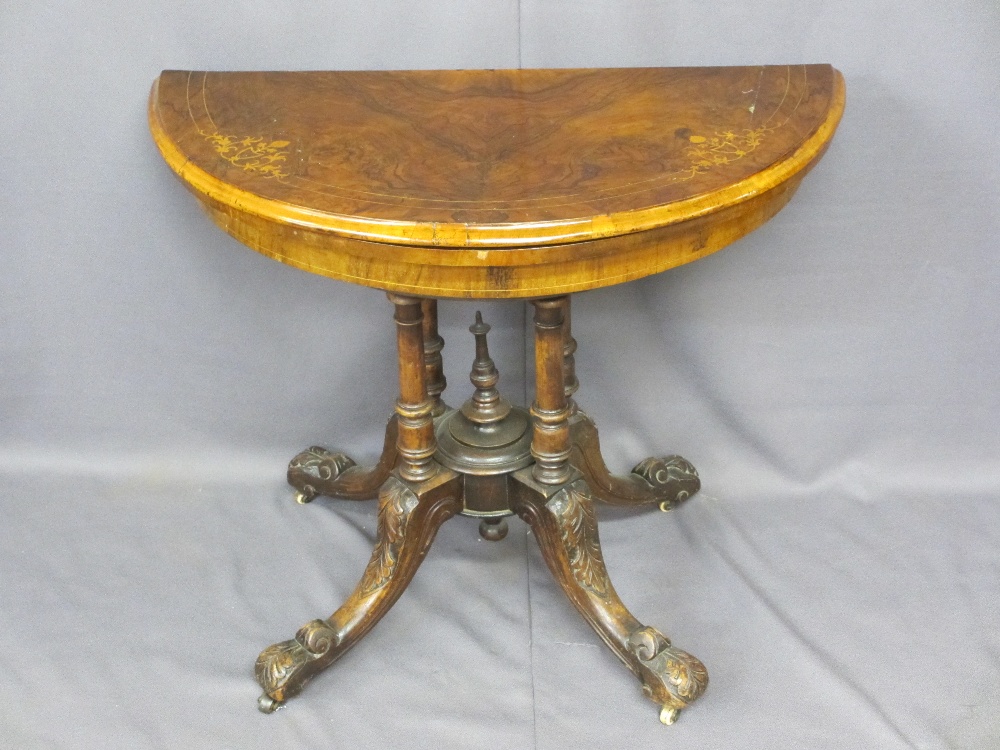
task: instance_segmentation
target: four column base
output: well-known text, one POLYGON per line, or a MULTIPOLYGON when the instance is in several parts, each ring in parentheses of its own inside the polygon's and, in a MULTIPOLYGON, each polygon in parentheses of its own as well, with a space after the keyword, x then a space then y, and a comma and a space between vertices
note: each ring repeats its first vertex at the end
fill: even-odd
MULTIPOLYGON (((658 705, 660 721, 669 725, 706 690, 708 674, 701 661, 674 646, 665 635, 635 618, 620 600, 608 576, 600 546, 595 501, 622 506, 655 505, 666 512, 691 498, 701 487, 696 469, 680 456, 653 457, 640 462, 627 477, 610 474, 601 455, 596 425, 567 398, 561 421, 549 419, 568 439, 557 452, 543 442, 531 447, 547 465, 540 471, 536 460, 515 462, 507 472, 498 473, 488 448, 482 455, 482 467, 475 466, 481 445, 457 462, 453 450, 424 462, 428 477, 415 482, 404 478, 413 461, 399 451, 399 417, 395 415, 388 422, 382 456, 373 468, 358 467, 349 457, 314 446, 292 459, 287 476, 301 504, 320 496, 349 500, 379 499, 377 544, 360 583, 344 604, 327 619, 308 622, 293 639, 270 646, 257 659, 255 674, 264 691, 257 705, 267 714, 277 709, 365 635, 389 609, 409 584, 443 522, 457 513, 481 518, 480 534, 494 542, 507 536, 506 516, 517 515, 530 526, 549 569, 567 597, 603 641, 636 676, 646 697, 658 705)), ((551 366, 547 373, 557 373, 556 381, 545 383, 550 393, 556 385, 560 394, 566 381, 577 387, 571 368, 564 379, 551 366)), ((446 424, 452 413, 437 395, 434 425, 446 424)), ((480 377, 493 366, 481 341, 480 377)), ((537 410, 544 416, 554 412, 544 404, 537 410)), ((503 431, 502 418, 488 429, 503 431)), ((509 418, 524 420, 515 408, 509 418)), ((440 367, 440 357, 427 365, 440 367)))

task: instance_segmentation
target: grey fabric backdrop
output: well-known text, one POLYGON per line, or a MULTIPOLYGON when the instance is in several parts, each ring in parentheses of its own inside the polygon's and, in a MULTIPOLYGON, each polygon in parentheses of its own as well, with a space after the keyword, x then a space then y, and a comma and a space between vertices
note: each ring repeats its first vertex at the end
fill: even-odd
MULTIPOLYGON (((1000 748, 1000 438, 998 265, 1000 17, 994 0, 706 3, 689 0, 438 0, 434 2, 7 2, 0 11, 0 746, 13 748, 590 747, 1000 748), (562 598, 520 521, 502 545, 480 542, 468 518, 447 523, 409 592, 363 642, 281 713, 258 715, 251 665, 259 649, 338 605, 363 570, 375 531, 371 504, 294 505, 282 479, 286 460, 316 442, 373 460, 395 391, 390 312, 382 294, 287 268, 242 248, 211 225, 157 155, 144 122, 147 90, 160 69, 323 69, 757 64, 830 61, 847 76, 848 109, 834 144, 790 205, 769 224, 724 252, 656 277, 575 297, 581 403, 599 423, 608 461, 618 471, 653 453, 682 451, 704 475, 704 493, 675 514, 601 512, 605 553, 619 592, 637 615, 707 662, 713 682, 705 698, 672 728, 662 728, 635 683, 562 598)), ((481 305, 495 329, 493 345, 508 396, 526 399, 524 310, 520 302, 481 305)), ((472 302, 442 304, 451 403, 466 398, 472 302)))

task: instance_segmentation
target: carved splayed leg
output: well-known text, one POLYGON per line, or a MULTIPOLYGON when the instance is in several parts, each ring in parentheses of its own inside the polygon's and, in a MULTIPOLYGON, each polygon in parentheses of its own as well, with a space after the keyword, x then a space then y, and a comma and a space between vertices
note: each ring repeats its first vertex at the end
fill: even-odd
POLYGON ((613 475, 608 469, 601 454, 597 428, 587 415, 578 412, 571 424, 571 436, 572 448, 570 463, 583 474, 589 485, 594 498, 612 505, 629 506, 656 504, 664 511, 673 509, 697 493, 701 485, 697 470, 690 462, 677 455, 647 458, 634 467, 629 476, 613 475))
POLYGON ((669 639, 657 630, 642 624, 629 612, 619 598, 608 576, 601 551, 596 515, 587 483, 579 481, 553 492, 534 482, 523 472, 516 475, 520 489, 515 495, 514 509, 532 528, 548 567, 570 600, 590 625, 641 681, 644 694, 661 707, 660 718, 665 724, 674 723, 681 709, 695 701, 707 688, 708 676, 704 665, 693 656, 672 646, 669 639))
POLYGON ((460 476, 443 469, 433 479, 418 485, 407 483, 393 477, 386 482, 379 495, 378 541, 361 580, 345 603, 326 620, 313 620, 298 631, 294 639, 270 646, 259 655, 255 668, 255 675, 264 692, 258 704, 262 711, 271 712, 302 690, 308 681, 335 661, 367 633, 390 608, 410 582, 441 524, 462 508, 460 476))
POLYGON ((387 424, 382 454, 374 467, 358 467, 354 461, 344 454, 331 452, 322 447, 314 446, 299 454, 289 463, 287 477, 289 484, 296 489, 295 500, 302 504, 310 502, 318 496, 325 496, 338 499, 359 500, 374 499, 383 483, 387 480, 396 463, 398 455, 396 447, 397 431, 397 422, 395 414, 387 424))

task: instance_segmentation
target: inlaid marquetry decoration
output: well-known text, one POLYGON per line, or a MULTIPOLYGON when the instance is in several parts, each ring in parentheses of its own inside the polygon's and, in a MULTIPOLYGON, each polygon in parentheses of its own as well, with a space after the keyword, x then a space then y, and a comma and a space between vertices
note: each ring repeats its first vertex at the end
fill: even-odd
POLYGON ((710 137, 693 135, 688 138, 691 144, 684 152, 692 161, 690 177, 707 172, 712 169, 730 164, 751 154, 761 143, 769 128, 761 127, 750 130, 746 129, 738 133, 731 130, 716 133, 710 137))
POLYGON ((289 141, 279 140, 267 142, 264 138, 248 136, 241 138, 236 136, 211 133, 203 135, 213 146, 218 154, 229 163, 251 174, 259 175, 266 178, 284 178, 290 175, 282 169, 281 164, 287 160, 289 141))

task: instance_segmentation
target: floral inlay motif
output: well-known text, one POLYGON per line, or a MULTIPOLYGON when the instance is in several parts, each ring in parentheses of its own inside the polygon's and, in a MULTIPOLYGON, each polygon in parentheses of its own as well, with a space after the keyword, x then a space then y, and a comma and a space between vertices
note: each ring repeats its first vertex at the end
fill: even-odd
POLYGON ((203 135, 209 141, 220 156, 233 165, 249 173, 268 178, 282 179, 288 177, 289 173, 283 170, 280 165, 287 160, 289 141, 282 140, 268 141, 261 137, 224 135, 216 132, 203 135))
POLYGON ((691 166, 688 172, 689 178, 707 172, 715 167, 726 165, 739 160, 751 153, 763 142, 765 134, 774 128, 762 127, 751 129, 718 131, 712 136, 691 135, 687 138, 690 144, 683 153, 691 160, 691 166))

